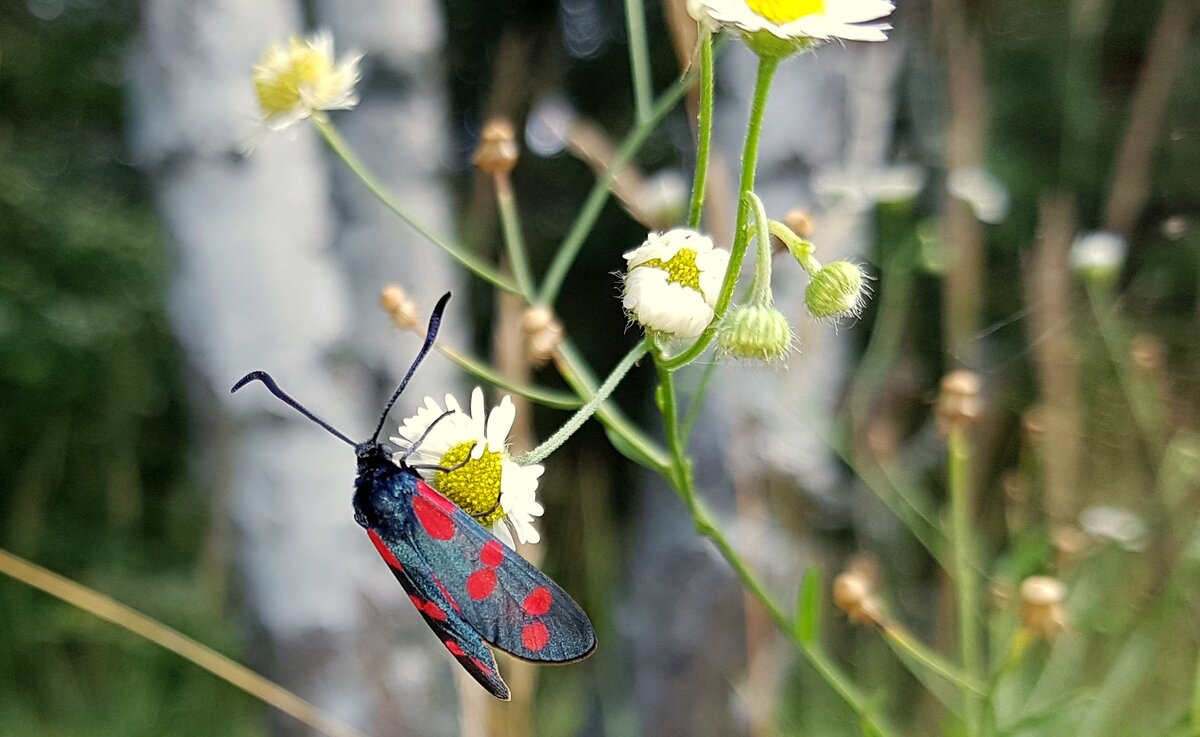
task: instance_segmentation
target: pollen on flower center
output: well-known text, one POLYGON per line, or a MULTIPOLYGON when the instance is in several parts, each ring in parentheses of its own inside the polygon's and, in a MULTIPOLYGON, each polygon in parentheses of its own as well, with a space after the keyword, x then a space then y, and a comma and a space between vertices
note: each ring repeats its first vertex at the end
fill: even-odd
POLYGON ((649 267, 661 269, 668 274, 667 282, 679 284, 699 292, 700 288, 700 271, 697 265, 697 253, 689 248, 681 248, 671 259, 665 262, 660 259, 651 259, 639 264, 635 268, 649 267))
POLYGON ((775 23, 788 23, 809 15, 820 14, 824 12, 824 0, 746 0, 747 6, 755 13, 775 23))
POLYGON ((434 478, 434 485, 437 490, 485 526, 490 526, 505 515, 499 503, 501 488, 502 456, 501 452, 485 450, 479 458, 471 460, 470 455, 475 442, 462 442, 449 449, 440 459, 439 466, 455 469, 447 472, 438 472, 434 478))

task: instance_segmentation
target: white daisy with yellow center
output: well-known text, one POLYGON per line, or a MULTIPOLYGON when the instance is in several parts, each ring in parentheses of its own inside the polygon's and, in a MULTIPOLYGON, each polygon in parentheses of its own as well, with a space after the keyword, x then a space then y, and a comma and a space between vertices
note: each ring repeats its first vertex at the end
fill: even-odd
POLYGON ((253 70, 253 83, 262 114, 262 123, 271 130, 281 130, 320 111, 352 108, 359 103, 354 88, 359 79, 358 65, 362 54, 349 54, 335 64, 332 36, 327 32, 320 32, 306 39, 294 37, 285 44, 272 44, 253 70))
POLYGON ((723 27, 751 35, 766 32, 777 38, 789 41, 825 41, 835 38, 858 41, 885 41, 892 25, 879 21, 892 13, 894 5, 886 0, 689 0, 688 7, 694 18, 701 23, 723 27))
POLYGON ((713 319, 715 307, 728 264, 729 252, 714 248, 711 238, 689 229, 675 229, 660 234, 652 232, 642 246, 625 254, 627 272, 624 282, 623 306, 632 318, 647 330, 672 338, 688 339, 700 335, 713 319))
POLYGON ((485 407, 482 388, 477 387, 472 391, 470 412, 465 411, 451 394, 446 395, 444 407, 431 397, 426 397, 423 406, 401 423, 398 436, 389 439, 405 449, 429 431, 408 460, 409 465, 441 467, 445 471, 424 467, 417 470, 433 487, 473 517, 511 548, 515 548, 513 534, 522 543, 539 543, 540 535, 532 523, 545 509, 536 499, 537 482, 544 470, 541 465, 520 466, 508 452, 508 438, 516 413, 512 399, 506 395, 488 414, 485 407), (438 420, 448 409, 453 412, 438 420))

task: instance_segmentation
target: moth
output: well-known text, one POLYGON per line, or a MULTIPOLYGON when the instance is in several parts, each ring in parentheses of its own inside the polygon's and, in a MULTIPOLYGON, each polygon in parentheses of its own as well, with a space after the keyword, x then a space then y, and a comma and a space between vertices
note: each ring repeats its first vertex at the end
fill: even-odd
POLYGON ((254 381, 260 382, 276 397, 356 450, 357 471, 353 501, 354 517, 431 630, 460 665, 496 698, 507 700, 511 694, 487 645, 529 662, 554 664, 569 663, 589 656, 597 646, 594 628, 582 608, 557 584, 490 533, 477 520, 427 484, 417 471, 428 468, 406 463, 436 423, 404 450, 378 440, 387 416, 434 343, 450 293, 440 298, 430 319, 424 345, 384 408, 371 439, 356 443, 285 393, 268 373, 254 370, 232 386, 231 394, 254 381))

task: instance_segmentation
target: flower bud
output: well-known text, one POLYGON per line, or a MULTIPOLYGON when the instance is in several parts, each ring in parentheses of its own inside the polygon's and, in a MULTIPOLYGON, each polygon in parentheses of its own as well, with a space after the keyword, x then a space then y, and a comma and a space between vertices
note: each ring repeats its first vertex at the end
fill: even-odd
POLYGON ((514 129, 510 121, 505 118, 494 118, 487 123, 482 132, 480 142, 472 157, 472 163, 481 170, 490 174, 507 174, 515 168, 519 157, 519 150, 516 142, 514 129))
POLYGON ((877 564, 873 559, 859 557, 852 561, 848 568, 833 580, 833 598, 835 605, 845 613, 850 621, 859 624, 872 624, 880 626, 886 624, 886 618, 875 594, 877 585, 878 569, 877 564))
POLYGON ((1033 576, 1024 580, 1020 588, 1021 608, 1020 615, 1022 627, 1034 635, 1050 640, 1066 629, 1069 623, 1063 604, 1066 594, 1065 586, 1058 579, 1042 576, 1033 576))
POLYGON ((725 353, 737 358, 761 361, 772 361, 786 358, 795 343, 787 318, 772 305, 751 303, 738 306, 731 311, 721 323, 717 337, 719 348, 725 353))
POLYGON ((859 266, 848 261, 833 261, 815 272, 805 294, 805 301, 810 314, 819 319, 836 319, 842 317, 859 317, 865 304, 867 293, 863 271, 859 266))
POLYGON ((1122 269, 1128 249, 1128 244, 1122 236, 1116 233, 1101 231, 1078 234, 1071 246, 1069 257, 1071 267, 1081 278, 1097 286, 1106 287, 1114 282, 1122 269))

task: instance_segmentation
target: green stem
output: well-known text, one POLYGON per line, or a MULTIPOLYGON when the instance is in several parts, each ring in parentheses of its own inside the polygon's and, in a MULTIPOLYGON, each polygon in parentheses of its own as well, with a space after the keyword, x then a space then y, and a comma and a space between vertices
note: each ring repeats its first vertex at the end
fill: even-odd
POLYGON ((667 476, 686 505, 698 533, 710 540, 733 569, 743 585, 762 605, 778 628, 792 643, 825 682, 858 716, 868 734, 880 737, 891 737, 893 730, 874 711, 866 698, 838 668, 818 644, 801 639, 795 626, 714 522, 713 515, 697 494, 691 463, 686 454, 678 422, 674 373, 661 358, 661 354, 656 350, 655 355, 660 383, 658 395, 672 462, 667 476))
POLYGON ((437 350, 462 369, 488 383, 539 404, 552 408, 570 410, 580 408, 583 403, 579 398, 568 393, 509 381, 480 361, 462 354, 443 344, 436 344, 437 350))
MULTIPOLYGON (((948 448, 947 470, 950 501, 955 570, 954 581, 957 597, 958 641, 963 668, 969 678, 977 682, 983 682, 979 646, 980 641, 977 612, 977 580, 975 572, 973 531, 971 523, 970 474, 970 445, 964 428, 955 427, 950 429, 947 440, 948 448)), ((967 737, 977 737, 980 733, 982 701, 978 692, 962 687, 967 737)))
POLYGON ((378 200, 427 239, 480 278, 498 288, 509 292, 518 293, 518 288, 496 269, 460 246, 439 235, 409 213, 390 195, 384 186, 358 159, 329 120, 323 116, 316 115, 311 118, 314 125, 332 151, 378 200))
POLYGON ((774 303, 771 296, 772 253, 768 222, 764 205, 759 197, 752 192, 748 192, 746 196, 750 199, 750 203, 755 215, 755 235, 757 245, 754 275, 749 290, 749 302, 767 305, 774 303))
POLYGON ((902 628, 891 625, 884 625, 882 630, 887 640, 898 650, 931 672, 962 689, 968 690, 978 695, 984 694, 984 686, 972 682, 970 676, 961 672, 923 644, 902 628))
POLYGON ((635 113, 638 123, 643 123, 650 117, 653 100, 644 6, 642 0, 625 0, 625 11, 630 61, 630 67, 634 93, 635 113))
POLYGON ((647 119, 640 122, 632 129, 619 149, 609 169, 597 180, 571 228, 557 250, 545 276, 536 300, 540 304, 553 304, 571 267, 611 193, 611 185, 618 173, 625 168, 656 126, 679 101, 693 81, 695 73, 693 69, 661 94, 647 119))
MULTIPOLYGON (((595 414, 609 432, 618 437, 626 445, 619 449, 634 461, 652 470, 667 475, 670 464, 667 451, 650 438, 610 401, 605 401, 598 407, 595 414)), ((590 397, 596 392, 598 383, 577 351, 569 340, 564 340, 558 351, 558 368, 564 379, 580 397, 590 397)))
POLYGON ((759 64, 755 89, 743 151, 734 239, 727 272, 714 309, 714 318, 712 322, 690 347, 677 355, 663 360, 664 367, 674 370, 698 358, 712 342, 717 326, 727 310, 744 260, 749 240, 749 233, 746 227, 749 217, 750 205, 746 195, 754 190, 758 152, 765 107, 773 77, 781 59, 762 57, 759 64))
POLYGON ((701 94, 700 93, 695 171, 688 217, 688 227, 694 229, 699 228, 706 196, 707 174, 711 151, 715 92, 715 82, 712 33, 706 28, 702 28, 700 44, 701 94))
POLYGON ((528 301, 532 297, 535 287, 527 257, 527 250, 522 234, 519 216, 509 174, 505 172, 496 174, 495 179, 497 200, 503 235, 510 263, 520 295, 528 301))
POLYGON ((595 413, 637 361, 646 354, 647 349, 644 343, 639 343, 621 360, 595 392, 590 400, 577 411, 559 430, 533 450, 521 457, 518 461, 520 465, 528 465, 540 462, 556 450, 569 438, 595 413))

